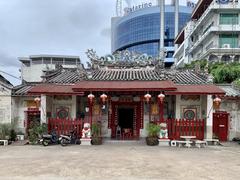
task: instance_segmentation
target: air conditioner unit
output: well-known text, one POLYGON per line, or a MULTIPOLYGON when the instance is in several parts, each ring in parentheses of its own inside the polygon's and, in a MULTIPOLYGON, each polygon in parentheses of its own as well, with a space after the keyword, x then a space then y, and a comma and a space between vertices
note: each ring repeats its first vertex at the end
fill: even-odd
POLYGON ((223 43, 222 48, 230 48, 230 44, 224 44, 223 43))

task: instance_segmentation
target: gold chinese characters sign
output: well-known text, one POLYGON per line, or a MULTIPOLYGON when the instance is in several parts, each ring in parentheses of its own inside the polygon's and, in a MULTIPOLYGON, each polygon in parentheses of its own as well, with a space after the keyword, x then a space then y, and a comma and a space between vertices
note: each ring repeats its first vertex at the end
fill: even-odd
POLYGON ((159 108, 157 103, 155 103, 151 105, 151 114, 154 115, 158 115, 159 113, 159 108))

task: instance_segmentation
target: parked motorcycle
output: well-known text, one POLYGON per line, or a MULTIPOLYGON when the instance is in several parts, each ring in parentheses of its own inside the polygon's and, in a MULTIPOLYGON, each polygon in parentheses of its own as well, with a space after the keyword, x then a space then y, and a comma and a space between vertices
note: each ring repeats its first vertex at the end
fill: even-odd
POLYGON ((70 135, 60 135, 59 140, 61 145, 64 146, 68 145, 69 144, 80 144, 80 140, 77 136, 77 130, 75 127, 74 130, 70 131, 70 135))
POLYGON ((42 135, 42 139, 40 139, 40 143, 44 146, 48 146, 50 144, 57 144, 59 143, 58 138, 56 131, 56 129, 55 129, 50 133, 52 134, 44 134, 42 135))

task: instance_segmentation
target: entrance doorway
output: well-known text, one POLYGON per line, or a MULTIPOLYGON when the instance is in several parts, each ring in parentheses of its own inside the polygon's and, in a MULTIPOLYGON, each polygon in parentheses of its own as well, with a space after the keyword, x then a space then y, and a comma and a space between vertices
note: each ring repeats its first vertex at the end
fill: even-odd
POLYGON ((121 130, 121 135, 122 139, 131 139, 133 136, 134 113, 134 108, 128 107, 119 107, 118 110, 118 125, 121 130))
POLYGON ((123 140, 124 139, 139 139, 140 133, 140 129, 143 129, 143 102, 139 101, 140 102, 112 102, 111 100, 110 105, 111 109, 110 109, 108 126, 111 130, 111 137, 114 138, 118 138, 121 136, 123 140))
POLYGON ((33 108, 28 108, 28 111, 25 111, 26 115, 26 134, 29 135, 29 130, 32 122, 33 123, 34 121, 40 123, 40 111, 36 108, 37 109, 33 108))
POLYGON ((220 111, 213 113, 213 131, 214 135, 218 137, 220 141, 227 141, 228 137, 228 129, 229 117, 229 113, 221 111, 220 111))
POLYGON ((133 130, 133 125, 134 113, 134 109, 132 108, 119 108, 118 111, 119 116, 118 117, 118 124, 121 128, 122 129, 129 129, 133 130))

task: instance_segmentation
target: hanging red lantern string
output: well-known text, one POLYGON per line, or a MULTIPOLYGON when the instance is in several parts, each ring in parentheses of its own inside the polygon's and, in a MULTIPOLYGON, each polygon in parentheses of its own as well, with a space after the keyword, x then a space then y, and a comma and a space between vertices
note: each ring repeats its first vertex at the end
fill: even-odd
POLYGON ((163 102, 165 97, 166 96, 162 93, 158 95, 158 98, 162 104, 163 102))
POLYGON ((89 101, 92 105, 93 100, 95 97, 91 92, 88 96, 89 101))
POLYGON ((151 95, 147 93, 147 94, 144 95, 144 97, 147 103, 149 103, 150 99, 151 99, 151 95))
POLYGON ((108 96, 107 95, 103 93, 100 97, 102 101, 102 102, 104 105, 106 101, 108 96))

